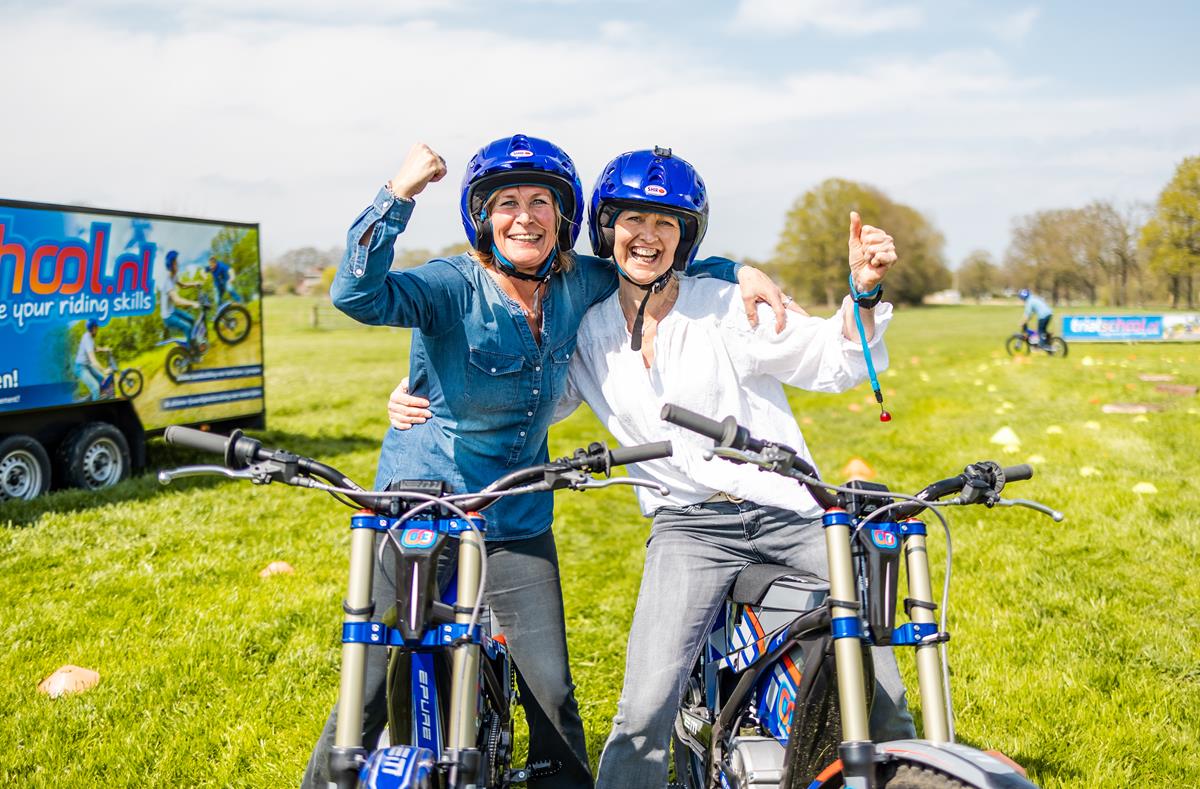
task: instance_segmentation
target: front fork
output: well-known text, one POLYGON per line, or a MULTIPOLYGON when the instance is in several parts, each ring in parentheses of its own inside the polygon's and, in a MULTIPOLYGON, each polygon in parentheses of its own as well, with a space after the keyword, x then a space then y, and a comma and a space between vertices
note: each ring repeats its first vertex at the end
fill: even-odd
MULTIPOLYGON (((876 786, 875 751, 869 732, 869 714, 863 668, 863 621, 851 545, 853 520, 845 510, 833 508, 824 513, 823 520, 829 563, 831 624, 833 637, 843 739, 839 749, 846 789, 870 789, 876 786)), ((939 636, 935 620, 924 526, 918 521, 909 521, 902 529, 909 589, 909 601, 906 608, 912 623, 894 633, 893 644, 911 643, 916 646, 917 670, 926 739, 938 744, 949 741, 949 713, 944 702, 940 657, 938 651, 939 636)))
MULTIPOLYGON (((446 746, 448 760, 452 762, 448 786, 473 785, 481 769, 481 755, 476 742, 479 726, 479 707, 480 647, 478 643, 470 641, 453 647, 449 723, 446 746)), ((480 533, 472 530, 461 535, 458 553, 456 624, 467 625, 471 620, 471 612, 480 589, 483 543, 480 533)))
MULTIPOLYGON (((367 644, 344 642, 342 646, 342 664, 334 748, 330 752, 330 773, 339 789, 354 789, 357 783, 358 773, 366 758, 366 751, 362 744, 364 694, 367 644)), ((353 623, 369 621, 373 612, 371 597, 373 582, 375 531, 365 528, 358 528, 351 531, 351 552, 348 589, 344 607, 345 621, 353 623)))

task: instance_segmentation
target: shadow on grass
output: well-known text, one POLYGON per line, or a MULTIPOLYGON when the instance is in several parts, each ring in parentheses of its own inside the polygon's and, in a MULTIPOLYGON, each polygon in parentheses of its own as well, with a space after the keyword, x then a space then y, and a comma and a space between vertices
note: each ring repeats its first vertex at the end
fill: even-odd
MULTIPOLYGON (((0 528, 22 528, 35 525, 43 515, 51 513, 66 513, 127 502, 151 500, 166 490, 156 479, 158 470, 188 465, 221 464, 217 456, 169 444, 157 438, 147 443, 147 466, 142 473, 110 488, 98 491, 71 489, 56 490, 33 501, 8 501, 0 504, 0 528)), ((327 462, 346 454, 378 449, 378 439, 359 436, 327 437, 273 431, 254 431, 249 435, 261 441, 265 447, 283 449, 327 462)), ((227 481, 219 477, 182 479, 172 483, 172 490, 206 487, 227 481)), ((364 480, 359 484, 369 484, 372 480, 364 480)))
MULTIPOLYGON (((1024 768, 1031 778, 1037 778, 1044 781, 1045 777, 1052 775, 1064 783, 1070 784, 1083 777, 1078 770, 1071 769, 1060 761, 1053 761, 1022 751, 1001 751, 1004 755, 1024 768)), ((971 738, 956 736, 956 743, 985 751, 992 749, 987 744, 975 742, 971 738)))

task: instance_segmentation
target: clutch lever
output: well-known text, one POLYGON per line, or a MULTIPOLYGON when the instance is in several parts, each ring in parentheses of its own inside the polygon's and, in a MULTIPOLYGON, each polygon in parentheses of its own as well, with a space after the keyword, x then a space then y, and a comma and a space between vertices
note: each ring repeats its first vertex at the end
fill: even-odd
POLYGON ((246 479, 256 484, 269 484, 274 476, 273 469, 257 464, 244 469, 234 470, 222 465, 193 465, 158 471, 157 478, 160 484, 166 485, 177 479, 198 476, 222 476, 232 479, 246 479))
POLYGON ((638 487, 645 487, 653 489, 661 495, 665 496, 670 495, 670 489, 663 485, 650 481, 627 477, 616 477, 600 480, 591 478, 587 481, 571 485, 572 489, 598 489, 620 484, 638 487))

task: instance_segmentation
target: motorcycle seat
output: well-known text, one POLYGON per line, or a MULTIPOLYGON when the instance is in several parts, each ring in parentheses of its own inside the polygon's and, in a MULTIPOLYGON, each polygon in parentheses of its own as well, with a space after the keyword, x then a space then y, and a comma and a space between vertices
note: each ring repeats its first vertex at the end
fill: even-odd
POLYGON ((777 580, 786 577, 792 577, 805 586, 814 586, 828 592, 828 584, 825 580, 804 571, 778 564, 751 563, 742 569, 735 580, 730 593, 730 598, 734 603, 753 605, 761 604, 768 591, 777 580))

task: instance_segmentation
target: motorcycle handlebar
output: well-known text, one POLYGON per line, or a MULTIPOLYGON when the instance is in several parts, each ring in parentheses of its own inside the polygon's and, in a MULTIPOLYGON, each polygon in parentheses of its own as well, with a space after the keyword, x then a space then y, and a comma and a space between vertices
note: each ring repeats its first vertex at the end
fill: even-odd
POLYGON ((611 466, 618 466, 653 460, 672 456, 673 451, 671 442, 664 441, 641 445, 612 449, 609 453, 611 466))
POLYGON ((168 443, 205 452, 222 455, 226 454, 229 437, 182 426, 171 426, 166 428, 164 438, 168 443))
POLYGON ((1033 468, 1028 464, 1021 464, 1016 466, 1004 467, 1002 472, 1006 482, 1011 482, 1027 480, 1031 479, 1033 475, 1033 468))
POLYGON ((730 416, 719 422, 674 404, 665 404, 659 417, 663 420, 713 439, 718 446, 760 452, 764 447, 764 443, 750 435, 747 429, 738 425, 734 417, 730 416))

